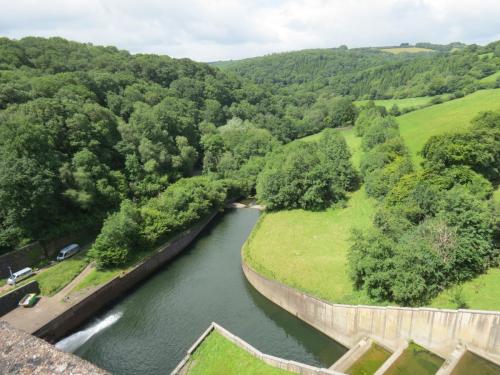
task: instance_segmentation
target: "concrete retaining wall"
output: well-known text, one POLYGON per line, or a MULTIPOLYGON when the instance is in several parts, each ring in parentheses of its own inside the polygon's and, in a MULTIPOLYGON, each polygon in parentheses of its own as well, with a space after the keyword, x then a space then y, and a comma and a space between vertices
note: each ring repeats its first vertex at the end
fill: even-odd
POLYGON ((1 316, 9 312, 18 306, 19 301, 27 294, 32 293, 36 293, 36 294, 40 293, 38 282, 34 280, 0 297, 0 316, 1 316))
POLYGON ((19 249, 2 255, 0 257, 0 278, 6 278, 10 276, 9 267, 11 267, 13 273, 23 268, 31 266, 38 263, 45 258, 45 254, 44 250, 42 246, 39 242, 34 242, 19 249))
POLYGON ((108 282, 92 292, 86 297, 76 304, 35 332, 33 334, 50 342, 54 342, 66 335, 69 332, 77 328, 101 309, 130 289, 149 276, 173 258, 189 245, 212 220, 217 215, 217 211, 192 228, 178 235, 172 240, 156 250, 156 252, 147 259, 137 265, 126 273, 117 276, 108 282))
POLYGON ((293 361, 288 360, 265 354, 261 352, 237 336, 228 331, 216 323, 212 323, 208 329, 200 336, 188 351, 187 354, 174 370, 171 373, 171 375, 182 375, 188 373, 188 365, 190 357, 194 352, 202 343, 207 336, 214 330, 239 347, 260 360, 273 367, 279 368, 294 373, 308 375, 342 375, 344 374, 335 371, 316 367, 293 361))
POLYGON ((59 250, 65 246, 72 243, 78 243, 82 244, 89 241, 89 238, 93 238, 96 234, 96 228, 89 228, 91 229, 84 230, 62 237, 48 241, 37 241, 16 250, 7 253, 0 256, 0 278, 5 278, 10 275, 8 267, 10 266, 14 272, 26 267, 30 267, 36 265, 43 259, 54 259, 59 250))
POLYGON ((270 300, 337 341, 348 347, 355 345, 363 336, 367 336, 394 350, 407 340, 413 340, 444 357, 448 357, 459 343, 482 350, 492 356, 500 358, 500 313, 492 311, 456 310, 448 310, 428 308, 413 308, 362 306, 331 304, 259 275, 243 262, 243 271, 249 282, 262 294, 270 300))

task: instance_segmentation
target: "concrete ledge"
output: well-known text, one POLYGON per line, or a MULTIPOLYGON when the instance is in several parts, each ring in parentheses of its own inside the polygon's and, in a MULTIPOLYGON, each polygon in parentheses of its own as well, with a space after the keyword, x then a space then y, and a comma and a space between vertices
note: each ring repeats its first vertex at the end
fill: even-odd
POLYGON ((209 327, 194 343, 187 352, 187 354, 170 374, 173 375, 183 375, 187 373, 189 369, 187 366, 191 356, 204 340, 212 331, 216 331, 230 341, 248 353, 269 365, 278 368, 294 373, 306 375, 345 375, 342 373, 327 369, 316 367, 293 361, 284 359, 263 353, 258 350, 245 341, 225 329, 221 326, 214 322, 209 327))

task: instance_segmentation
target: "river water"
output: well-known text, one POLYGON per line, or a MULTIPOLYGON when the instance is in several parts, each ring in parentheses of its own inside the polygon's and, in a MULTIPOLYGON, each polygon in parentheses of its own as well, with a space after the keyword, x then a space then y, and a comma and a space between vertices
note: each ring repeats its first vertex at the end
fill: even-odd
POLYGON ((213 320, 265 353, 327 368, 347 350, 343 347, 277 306, 258 293, 246 280, 241 270, 240 249, 258 219, 259 211, 252 209, 231 209, 215 220, 194 243, 172 262, 133 290, 125 297, 95 318, 75 333, 59 342, 57 346, 63 350, 70 351, 117 375, 140 374, 168 374, 185 355, 188 349, 213 320))

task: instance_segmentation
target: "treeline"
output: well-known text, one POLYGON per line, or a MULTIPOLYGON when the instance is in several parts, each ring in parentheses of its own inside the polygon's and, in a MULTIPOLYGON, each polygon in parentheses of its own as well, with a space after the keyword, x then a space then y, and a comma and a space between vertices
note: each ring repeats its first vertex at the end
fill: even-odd
MULTIPOLYGON (((493 184, 497 185, 499 180, 500 140, 500 112, 488 112, 477 117, 468 131, 431 137, 421 153, 424 158, 421 170, 413 170, 407 151, 398 133, 396 123, 389 117, 383 117, 376 108, 367 108, 359 117, 356 123, 356 131, 363 137, 362 142, 365 152, 361 165, 367 193, 381 201, 374 219, 374 229, 353 232, 353 243, 349 255, 351 273, 355 286, 366 290, 370 297, 378 301, 392 301, 402 305, 422 305, 452 284, 465 281, 483 272, 489 267, 497 265, 499 260, 499 220, 491 202, 493 184)), ((467 307, 463 296, 457 295, 455 301, 459 307, 467 307)))
POLYGON ((480 79, 500 70, 500 42, 495 42, 483 47, 475 45, 465 46, 459 44, 455 45, 441 46, 423 43, 418 46, 432 49, 436 52, 409 54, 392 54, 373 48, 350 49, 345 48, 310 50, 276 54, 237 61, 219 63, 220 67, 226 71, 233 71, 259 84, 267 84, 282 95, 303 95, 311 94, 317 96, 324 94, 340 96, 351 96, 356 99, 385 99, 452 94, 459 97, 481 88, 500 87, 500 81, 489 84, 481 83, 480 79))
MULTIPOLYGON (((118 209, 125 199, 141 204, 162 193, 178 179, 189 176, 202 167, 203 158, 222 159, 221 175, 225 177, 224 167, 237 170, 246 156, 232 140, 219 151, 213 146, 207 157, 204 151, 210 134, 233 118, 252 123, 256 137, 271 134, 282 143, 315 131, 317 127, 308 129, 300 109, 311 106, 315 100, 276 97, 265 89, 205 64, 153 55, 133 55, 112 47, 100 47, 53 38, 46 39, 30 37, 15 41, 0 37, 0 252, 5 252, 34 239, 49 239, 75 231, 87 226, 98 226, 109 213, 118 209), (232 166, 227 152, 232 147, 238 147, 237 164, 232 166)), ((321 127, 326 122, 318 118, 321 127)))

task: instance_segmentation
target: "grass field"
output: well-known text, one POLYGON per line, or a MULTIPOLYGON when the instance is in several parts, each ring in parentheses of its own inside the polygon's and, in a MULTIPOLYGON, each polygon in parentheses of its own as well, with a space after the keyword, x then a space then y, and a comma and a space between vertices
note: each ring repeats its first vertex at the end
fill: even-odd
POLYGON ((434 52, 433 50, 425 48, 415 47, 397 47, 395 48, 382 48, 381 51, 382 51, 395 54, 408 53, 432 52, 434 52))
MULTIPOLYGON (((374 103, 379 106, 384 106, 389 111, 395 103, 399 108, 400 110, 408 108, 413 108, 418 107, 429 104, 432 98, 431 96, 426 96, 422 97, 418 97, 399 99, 392 99, 374 100, 374 103)), ((356 106, 361 106, 367 104, 370 100, 361 100, 354 102, 356 106)))
MULTIPOLYGON (((244 249, 244 257, 254 269, 264 275, 321 298, 338 303, 373 303, 363 292, 354 291, 348 275, 347 256, 352 228, 369 228, 372 223, 372 217, 375 211, 375 201, 369 198, 362 189, 352 194, 346 208, 334 208, 324 211, 316 212, 296 210, 268 213, 263 216, 250 236, 244 249)), ((478 112, 493 109, 500 109, 500 90, 483 90, 460 99, 416 111, 398 118, 402 135, 406 141, 414 158, 418 160, 417 154, 430 136, 453 130, 465 129, 471 120, 478 112)), ((470 308, 500 310, 500 289, 494 287, 500 284, 500 269, 494 269, 463 286, 463 293, 470 308)), ((342 131, 353 153, 353 163, 358 167, 361 156, 360 138, 356 137, 352 129, 342 131)), ((445 291, 432 302, 433 307, 455 307, 452 301, 453 291, 445 291)), ((317 141, 321 135, 317 134, 301 139, 305 141, 317 141)), ((495 198, 500 202, 500 190, 496 189, 495 198)))
POLYGON ((300 210, 282 211, 265 214, 260 220, 248 240, 244 250, 245 259, 259 273, 324 299, 341 303, 369 303, 368 298, 364 293, 353 290, 347 267, 347 253, 350 243, 351 229, 355 227, 364 228, 370 227, 375 208, 374 201, 368 198, 362 189, 352 194, 345 208, 332 208, 325 211, 315 212, 300 210))
POLYGON ((216 331, 212 331, 195 351, 192 355, 188 363, 189 368, 187 374, 192 375, 257 375, 261 374, 272 375, 284 375, 292 373, 268 365, 245 351, 224 337, 216 331))
POLYGON ((495 110, 500 109, 500 89, 493 89, 478 91, 462 98, 429 107, 402 115, 397 118, 400 128, 401 134, 404 139, 415 162, 419 163, 422 159, 418 154, 421 150, 426 142, 431 136, 447 132, 462 130, 468 127, 472 119, 480 112, 488 110, 495 110))
POLYGON ((100 270, 94 269, 73 289, 76 291, 96 286, 101 285, 107 282, 123 271, 119 269, 105 270, 100 270))
POLYGON ((496 82, 497 79, 500 78, 500 71, 499 71, 495 73, 486 77, 483 78, 479 81, 482 83, 492 83, 496 82))

